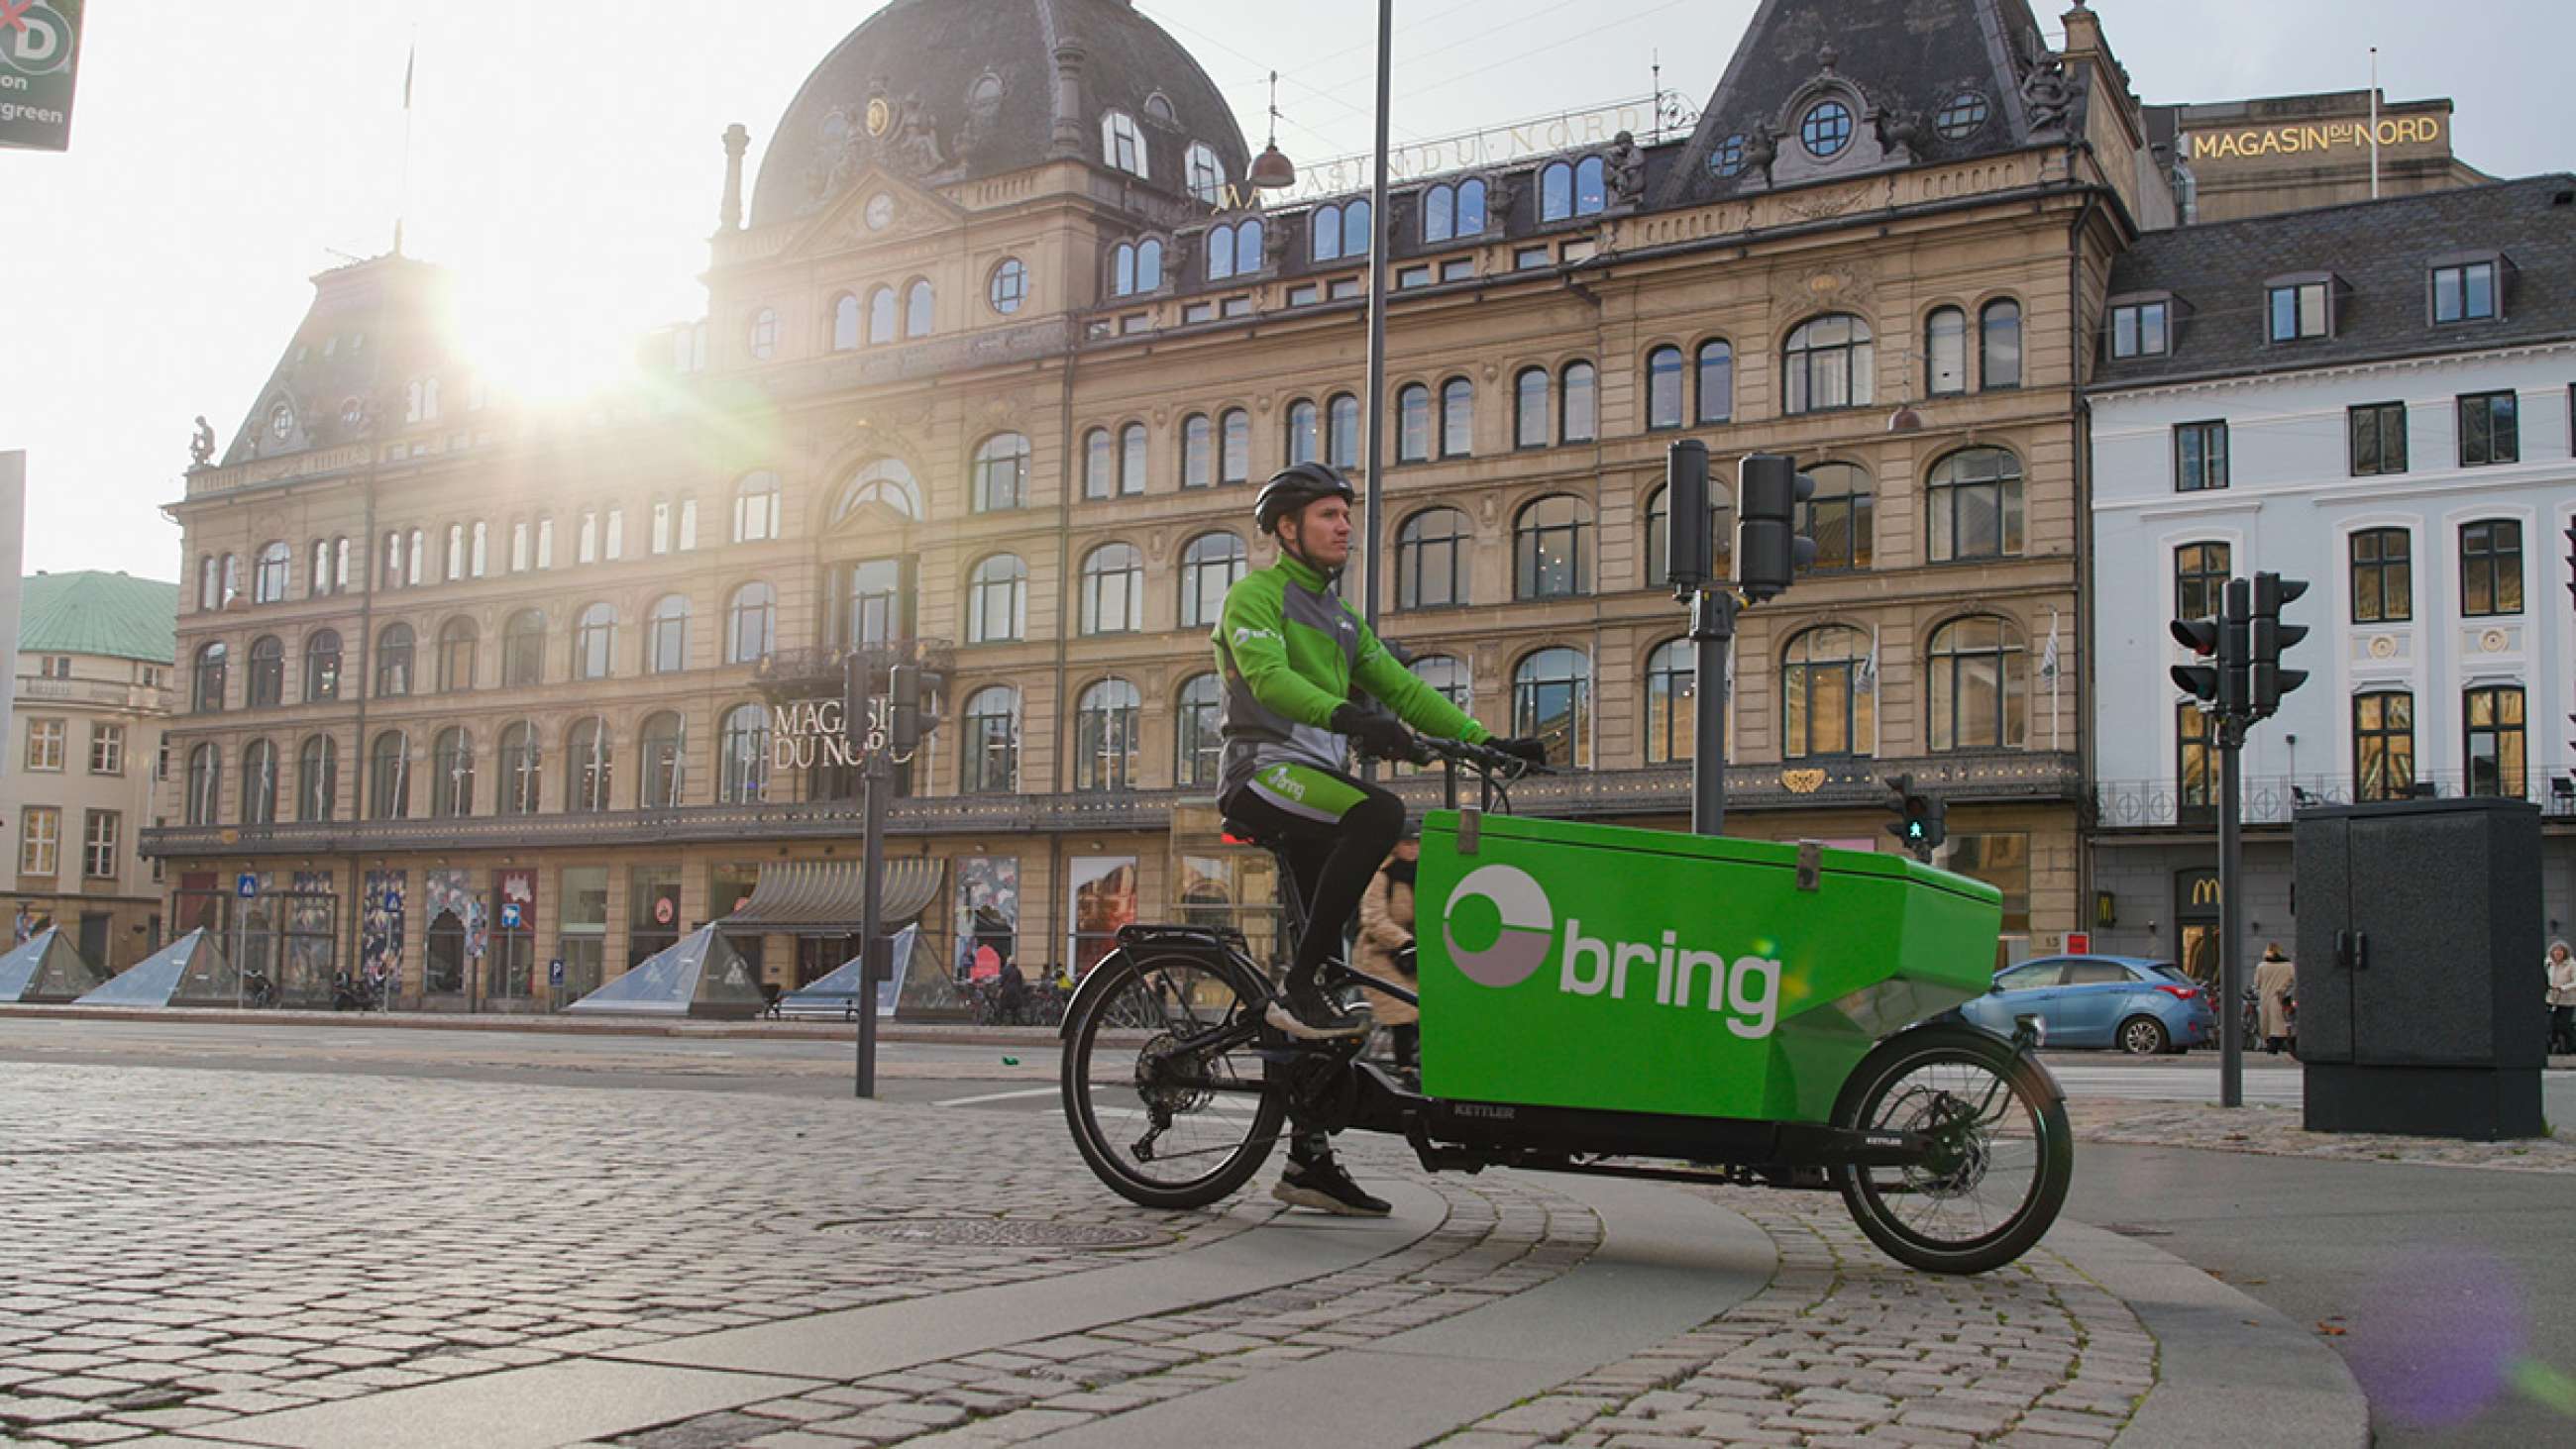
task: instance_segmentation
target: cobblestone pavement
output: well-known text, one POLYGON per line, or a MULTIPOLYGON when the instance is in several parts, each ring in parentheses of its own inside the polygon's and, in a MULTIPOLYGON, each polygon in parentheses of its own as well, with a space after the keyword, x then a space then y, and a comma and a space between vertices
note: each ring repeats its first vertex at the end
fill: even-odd
POLYGON ((2561 1129, 2555 1136, 2500 1142, 2482 1142, 2382 1134, 2309 1133, 2298 1108, 2252 1105, 2234 1109, 2205 1105, 2076 1100, 2068 1105, 2079 1140, 2142 1146, 2195 1148, 2268 1155, 2553 1173, 2576 1173, 2576 1132, 2561 1129))
MULTIPOLYGON (((206 1428, 240 1416, 572 1359, 726 1329, 1198 1250, 1265 1224, 1277 1210, 1256 1189, 1217 1212, 1156 1214, 1100 1190, 1049 1119, 857 1104, 488 1083, 11 1065, 0 1076, 0 1439, 94 1444, 206 1428), (875 1243, 815 1230, 842 1219, 966 1214, 1152 1229, 1156 1244, 1118 1253, 875 1243)), ((2157 1350, 2128 1309, 2043 1247, 2011 1269, 1971 1280, 1901 1270, 1866 1246, 1830 1195, 1702 1190, 1767 1233, 1781 1264, 1766 1290, 1712 1321, 1471 1426, 1461 1443, 1653 1444, 1689 1438, 1810 1445, 2100 1442, 2115 1436, 2153 1381, 2157 1350)), ((993 1348, 646 1429, 619 1441, 640 1448, 1012 1442, 1163 1402, 1510 1299, 1576 1269, 1602 1242, 1595 1214, 1536 1175, 1422 1176, 1394 1144, 1355 1143, 1362 1175, 1417 1181, 1445 1205, 1438 1229, 1354 1267, 1231 1299, 1028 1342, 996 1323, 993 1348)))

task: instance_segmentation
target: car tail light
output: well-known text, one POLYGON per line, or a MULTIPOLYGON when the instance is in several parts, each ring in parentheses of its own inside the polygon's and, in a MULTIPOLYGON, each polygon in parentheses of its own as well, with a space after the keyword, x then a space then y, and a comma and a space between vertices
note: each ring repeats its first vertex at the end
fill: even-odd
POLYGON ((2180 1000, 2188 1002, 2197 998, 2200 994, 2197 988, 2177 985, 2160 985, 2155 988, 2180 1000))

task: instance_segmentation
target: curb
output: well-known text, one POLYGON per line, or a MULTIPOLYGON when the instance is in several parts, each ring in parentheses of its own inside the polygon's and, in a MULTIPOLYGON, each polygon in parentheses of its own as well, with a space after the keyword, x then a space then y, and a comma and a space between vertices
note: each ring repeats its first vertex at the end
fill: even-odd
POLYGON ((2279 1312, 2160 1248, 2098 1228, 2061 1218, 2042 1243, 2129 1308, 2158 1345, 2157 1381, 2114 1443, 2120 1449, 2194 1449, 2258 1437, 2270 1449, 2365 1449, 2370 1442, 2369 1404, 2341 1356, 2279 1312))
MULTIPOLYGON (((0 1003, 0 1021, 19 1019, 105 1020, 157 1024, 177 1022, 228 1025, 314 1025, 401 1030, 508 1032, 555 1035, 847 1041, 855 1035, 851 1022, 587 1020, 532 1015, 404 1012, 342 1012, 208 1008, 139 1009, 0 1003)), ((922 1044, 1030 1046, 1058 1041, 1056 1028, 880 1023, 879 1042, 922 1044)))

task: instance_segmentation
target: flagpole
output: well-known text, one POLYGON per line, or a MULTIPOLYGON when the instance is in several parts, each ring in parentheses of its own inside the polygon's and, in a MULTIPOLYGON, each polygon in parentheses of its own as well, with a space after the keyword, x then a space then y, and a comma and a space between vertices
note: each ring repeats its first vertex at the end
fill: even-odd
POLYGON ((405 215, 407 211, 412 152, 412 95, 416 53, 416 26, 414 37, 408 49, 403 87, 403 113, 404 125, 402 155, 392 253, 399 258, 403 253, 403 238, 405 215))
POLYGON ((2378 110, 2379 88, 2377 76, 2377 47, 2369 47, 2370 62, 2370 120, 2371 199, 2380 199, 2380 161, 2378 131, 2378 110))

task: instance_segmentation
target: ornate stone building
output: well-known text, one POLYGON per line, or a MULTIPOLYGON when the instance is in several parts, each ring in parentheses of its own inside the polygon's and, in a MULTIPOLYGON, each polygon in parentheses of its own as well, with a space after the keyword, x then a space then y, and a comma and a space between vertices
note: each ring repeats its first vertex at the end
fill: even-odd
MULTIPOLYGON (((1128 914, 1263 917, 1268 865, 1222 845, 1208 803, 1215 695, 1205 632, 1225 583, 1267 555, 1248 524, 1253 484, 1297 456, 1359 468, 1368 204, 1357 195, 1253 207, 1245 145, 1214 87, 1178 44, 1121 0, 963 0, 887 6, 823 60, 769 138, 743 211, 745 133, 734 131, 706 321, 667 338, 653 384, 573 413, 542 414, 478 392, 436 328, 439 273, 396 257, 333 271, 231 449, 187 478, 182 702, 166 830, 180 924, 230 915, 237 873, 263 878, 248 936, 286 951, 288 989, 350 961, 398 965, 408 999, 439 1007, 543 1007, 701 922, 731 914, 785 983, 837 964, 851 929, 856 792, 830 756, 839 653, 855 641, 944 640, 945 716, 893 809, 893 917, 918 916, 940 962, 993 943, 1034 963, 1087 960, 1128 914)), ((1816 474, 1814 574, 1746 619, 1734 666, 1731 829, 1883 844, 1880 776, 1906 769, 1950 800, 1951 865, 2004 884, 2015 949, 2048 949, 2075 926, 2087 738, 2079 577, 2087 486, 2080 395, 2111 257, 2173 212, 2134 99, 2081 6, 2051 53, 2022 0, 1767 0, 1687 137, 1614 137, 1406 182, 1392 201, 1383 632, 1492 727, 1547 735, 1571 771, 1517 790, 1520 808, 1672 827, 1685 821, 1694 687, 1681 612, 1659 580, 1665 447, 1703 437, 1726 473, 1750 449, 1791 451, 1816 474)))

